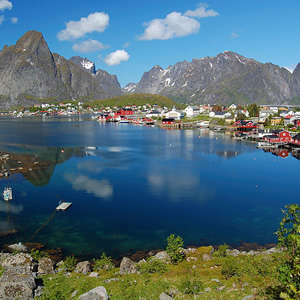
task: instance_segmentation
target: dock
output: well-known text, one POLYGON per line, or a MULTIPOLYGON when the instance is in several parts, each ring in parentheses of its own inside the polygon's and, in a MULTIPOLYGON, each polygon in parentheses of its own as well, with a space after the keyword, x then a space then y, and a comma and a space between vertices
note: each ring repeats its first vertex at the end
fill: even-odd
POLYGON ((58 207, 57 205, 56 210, 60 211, 58 210, 60 210, 64 211, 68 209, 72 204, 71 202, 65 202, 61 203, 58 207))

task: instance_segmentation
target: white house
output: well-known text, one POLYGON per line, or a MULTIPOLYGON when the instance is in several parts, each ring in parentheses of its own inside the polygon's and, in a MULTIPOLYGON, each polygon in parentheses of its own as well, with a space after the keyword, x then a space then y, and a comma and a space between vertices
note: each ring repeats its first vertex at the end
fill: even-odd
POLYGON ((174 120, 179 120, 183 118, 184 117, 184 113, 182 112, 176 111, 176 110, 174 107, 172 110, 166 113, 166 117, 167 119, 172 118, 176 119, 174 120))
POLYGON ((234 110, 234 112, 237 108, 238 107, 234 104, 232 104, 227 108, 230 110, 234 110))
POLYGON ((186 117, 190 118, 188 117, 194 117, 198 115, 199 115, 200 111, 200 108, 197 106, 187 106, 183 111, 185 112, 186 116, 186 117))
POLYGON ((227 112, 214 112, 212 110, 209 114, 210 119, 211 118, 215 118, 224 119, 227 117, 231 116, 231 114, 227 112))

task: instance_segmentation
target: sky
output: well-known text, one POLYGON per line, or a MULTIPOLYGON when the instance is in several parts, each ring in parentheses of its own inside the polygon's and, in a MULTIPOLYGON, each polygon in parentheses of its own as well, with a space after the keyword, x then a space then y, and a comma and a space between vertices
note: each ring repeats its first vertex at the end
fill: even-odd
POLYGON ((96 69, 102 69, 117 76, 122 87, 131 82, 138 83, 144 73, 156 65, 166 68, 180 61, 191 61, 195 58, 211 57, 226 51, 233 51, 248 58, 252 58, 263 63, 269 62, 287 68, 292 71, 300 61, 300 0, 209 0, 205 1, 183 0, 48 0, 0 0, 0 50, 5 45, 14 45, 21 36, 31 29, 42 33, 52 53, 58 53, 68 59, 74 56, 86 57, 96 64, 96 69))

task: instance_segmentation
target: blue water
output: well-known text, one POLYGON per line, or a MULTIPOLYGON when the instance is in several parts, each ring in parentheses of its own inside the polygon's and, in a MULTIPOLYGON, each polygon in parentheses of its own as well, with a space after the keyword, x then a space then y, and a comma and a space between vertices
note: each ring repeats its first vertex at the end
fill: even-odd
MULTIPOLYGON (((300 189, 296 179, 299 172, 299 161, 291 156, 284 159, 255 148, 255 144, 233 140, 227 135, 207 130, 168 130, 124 124, 104 124, 93 121, 86 117, 46 118, 0 119, 0 151, 40 162, 47 162, 47 166, 37 167, 25 175, 12 173, 9 178, 0 178, 0 190, 9 185, 13 188, 13 198, 8 209, 5 201, 0 199, 0 233, 15 228, 18 234, 0 237, 0 244, 31 241, 41 243, 50 248, 62 248, 67 255, 99 256, 103 251, 115 256, 138 250, 165 248, 167 236, 173 233, 182 237, 186 245, 215 245, 223 243, 238 245, 241 241, 262 244, 276 242, 275 232, 282 217, 281 208, 290 203, 298 202, 300 189), (60 199, 74 203, 66 212, 58 212, 50 219, 60 199), (48 222, 43 228, 39 227, 48 222)), ((0 169, 4 163, 0 161, 0 169)))

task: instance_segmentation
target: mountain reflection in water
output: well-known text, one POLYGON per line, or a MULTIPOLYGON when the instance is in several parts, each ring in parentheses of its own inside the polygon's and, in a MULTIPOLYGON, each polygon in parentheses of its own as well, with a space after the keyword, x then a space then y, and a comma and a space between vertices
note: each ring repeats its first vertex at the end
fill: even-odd
POLYGON ((167 237, 173 232, 183 237, 185 244, 238 244, 242 241, 264 244, 276 241, 274 234, 281 218, 281 209, 288 203, 297 201, 299 190, 296 184, 286 176, 287 171, 290 178, 298 178, 298 160, 290 156, 284 159, 255 148, 255 144, 233 140, 227 134, 206 130, 165 130, 121 124, 100 124, 92 121, 62 120, 49 119, 49 121, 12 120, 7 123, 0 120, 1 125, 6 130, 0 131, 0 150, 6 158, 0 159, 1 173, 8 169, 10 177, 0 176, 0 189, 10 185, 13 190, 13 200, 8 203, 1 199, 0 203, 0 244, 29 241, 33 235, 52 215, 60 199, 74 203, 66 212, 57 213, 34 237, 32 242, 40 242, 51 248, 62 248, 67 255, 99 256, 103 251, 112 255, 125 254, 132 250, 156 249, 165 247, 167 237), (18 231, 5 237, 1 234, 12 230, 18 231), (42 139, 32 137, 32 130, 37 137, 44 135, 42 139), (277 188, 284 185, 284 189, 277 188))

